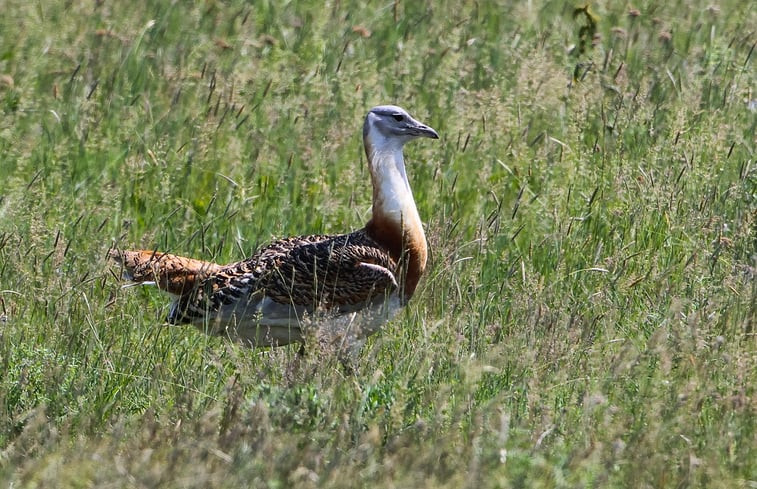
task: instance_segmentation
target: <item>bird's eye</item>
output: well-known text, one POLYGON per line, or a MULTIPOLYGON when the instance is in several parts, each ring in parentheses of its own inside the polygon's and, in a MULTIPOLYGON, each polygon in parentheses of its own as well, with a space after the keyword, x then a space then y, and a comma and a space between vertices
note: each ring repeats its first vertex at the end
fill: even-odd
POLYGON ((393 118, 397 121, 400 122, 404 120, 404 116, 401 114, 393 114, 393 118))

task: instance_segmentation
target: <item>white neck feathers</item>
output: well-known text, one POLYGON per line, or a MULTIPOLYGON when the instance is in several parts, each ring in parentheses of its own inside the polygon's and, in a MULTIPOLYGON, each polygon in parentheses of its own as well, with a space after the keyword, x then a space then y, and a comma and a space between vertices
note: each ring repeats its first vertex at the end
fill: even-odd
POLYGON ((407 266, 404 288, 406 300, 412 295, 425 268, 427 257, 427 243, 421 220, 416 207, 406 174, 402 149, 404 141, 394 138, 386 138, 374 131, 369 131, 364 140, 373 186, 373 216, 367 227, 373 238, 386 245, 396 260, 406 254, 407 266))
POLYGON ((407 230, 411 227, 420 226, 420 220, 405 170, 403 154, 401 148, 390 152, 374 152, 371 164, 371 171, 374 187, 374 216, 378 213, 386 220, 407 230))
POLYGON ((421 222, 407 177, 404 161, 403 148, 405 140, 395 137, 386 137, 375 128, 371 128, 365 136, 365 147, 374 190, 373 209, 373 216, 399 227, 406 233, 421 234, 425 245, 425 238, 421 222))

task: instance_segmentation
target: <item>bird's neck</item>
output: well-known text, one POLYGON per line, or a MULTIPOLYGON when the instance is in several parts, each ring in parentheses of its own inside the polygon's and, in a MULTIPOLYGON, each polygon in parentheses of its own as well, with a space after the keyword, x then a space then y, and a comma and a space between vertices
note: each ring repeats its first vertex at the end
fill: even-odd
POLYGON ((421 222, 406 175, 401 144, 395 147, 381 148, 366 144, 366 148, 373 187, 373 198, 372 217, 366 226, 366 230, 371 237, 387 249, 392 256, 398 263, 402 263, 400 274, 403 278, 402 286, 405 301, 410 299, 425 269, 427 258, 427 243, 421 222))

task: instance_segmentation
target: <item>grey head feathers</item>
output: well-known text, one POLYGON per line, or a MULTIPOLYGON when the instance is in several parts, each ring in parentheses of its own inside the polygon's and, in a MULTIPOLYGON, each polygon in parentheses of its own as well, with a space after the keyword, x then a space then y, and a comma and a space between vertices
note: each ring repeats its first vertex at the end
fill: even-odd
POLYGON ((400 107, 392 105, 381 105, 371 109, 366 117, 363 129, 363 134, 364 138, 371 138, 376 144, 380 140, 391 140, 395 141, 401 145, 412 139, 419 137, 426 137, 434 139, 438 139, 438 135, 436 131, 430 127, 413 118, 407 111, 400 107))

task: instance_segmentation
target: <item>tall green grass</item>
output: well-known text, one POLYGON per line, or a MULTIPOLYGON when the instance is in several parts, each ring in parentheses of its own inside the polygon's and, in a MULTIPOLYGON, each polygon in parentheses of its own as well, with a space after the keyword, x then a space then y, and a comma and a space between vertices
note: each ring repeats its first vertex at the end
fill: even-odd
POLYGON ((0 481, 13 487, 317 487, 754 487, 757 483, 756 442, 757 320, 757 115, 748 105, 754 100, 757 12, 736 0, 594 5, 584 14, 565 2, 230 2, 9 2, 0 21, 0 481), (361 140, 362 119, 372 105, 396 102, 439 131, 443 138, 406 147, 410 179, 431 247, 430 268, 409 308, 369 341, 349 375, 330 357, 314 353, 299 359, 294 349, 249 350, 163 323, 168 301, 152 288, 123 289, 104 257, 111 246, 153 248, 224 262, 241 259, 275 236, 356 230, 370 214, 370 189, 361 140))

